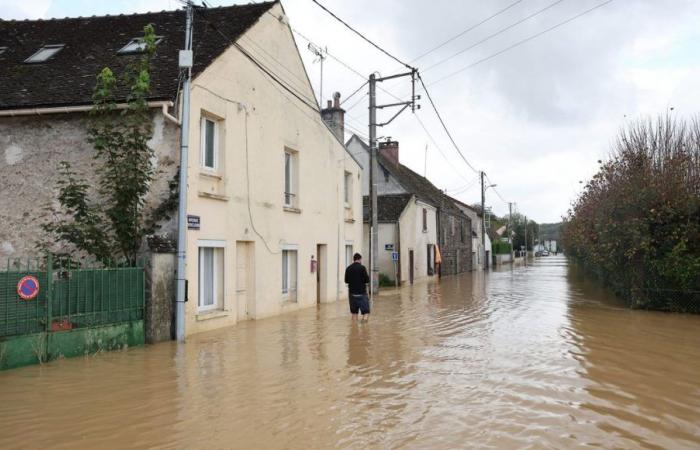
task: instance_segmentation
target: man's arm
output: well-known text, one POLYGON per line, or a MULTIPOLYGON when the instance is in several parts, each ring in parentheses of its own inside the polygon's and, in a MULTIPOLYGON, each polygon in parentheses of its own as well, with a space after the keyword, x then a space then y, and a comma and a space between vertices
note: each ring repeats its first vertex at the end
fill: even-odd
POLYGON ((364 283, 367 284, 371 281, 370 280, 366 267, 363 266, 364 276, 364 283))
POLYGON ((350 268, 346 268, 344 279, 345 283, 348 284, 349 284, 348 274, 349 270, 348 269, 350 268))

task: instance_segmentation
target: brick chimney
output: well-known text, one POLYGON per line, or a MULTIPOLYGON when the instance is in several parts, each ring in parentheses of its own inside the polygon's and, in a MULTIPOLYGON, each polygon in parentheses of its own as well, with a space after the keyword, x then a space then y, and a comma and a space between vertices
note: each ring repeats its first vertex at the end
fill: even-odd
POLYGON ((333 100, 328 100, 327 107, 321 110, 321 114, 323 119, 336 136, 341 142, 344 142, 344 118, 345 110, 340 107, 340 99, 341 95, 338 91, 333 94, 333 100))
POLYGON ((393 141, 389 138, 385 141, 379 143, 378 151, 385 159, 389 161, 395 165, 399 165, 399 145, 398 141, 393 141))

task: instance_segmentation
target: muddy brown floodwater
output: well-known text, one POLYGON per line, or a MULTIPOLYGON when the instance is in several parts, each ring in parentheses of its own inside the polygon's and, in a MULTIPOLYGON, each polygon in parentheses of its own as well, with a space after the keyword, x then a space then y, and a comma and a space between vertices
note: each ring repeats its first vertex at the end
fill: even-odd
POLYGON ((440 283, 420 284, 378 298, 369 324, 351 324, 344 301, 192 337, 185 346, 170 343, 0 372, 0 448, 240 448, 244 449, 377 448, 568 448, 586 446, 610 448, 700 448, 700 317, 623 309, 603 290, 581 276, 560 257, 548 257, 528 267, 445 278, 440 283))

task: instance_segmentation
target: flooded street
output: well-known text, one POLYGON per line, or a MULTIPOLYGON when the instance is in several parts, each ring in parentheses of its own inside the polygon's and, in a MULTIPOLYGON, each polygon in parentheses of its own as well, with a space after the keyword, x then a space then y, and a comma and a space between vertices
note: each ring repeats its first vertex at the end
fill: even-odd
POLYGON ((185 346, 170 343, 0 372, 0 448, 292 448, 568 448, 587 445, 608 448, 700 448, 700 317, 625 310, 604 292, 567 266, 562 257, 548 257, 528 267, 445 278, 438 284, 420 284, 378 297, 369 324, 352 324, 344 301, 192 337, 185 346))

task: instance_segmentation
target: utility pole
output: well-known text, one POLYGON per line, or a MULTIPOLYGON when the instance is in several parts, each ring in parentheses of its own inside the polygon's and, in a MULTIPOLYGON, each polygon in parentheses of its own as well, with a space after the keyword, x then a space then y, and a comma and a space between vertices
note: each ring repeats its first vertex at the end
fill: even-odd
POLYGON ((481 229, 482 253, 482 264, 484 269, 488 268, 488 262, 486 261, 485 242, 486 244, 485 235, 485 223, 486 219, 485 198, 484 173, 483 171, 480 172, 481 186, 481 210, 482 214, 481 229))
POLYGON ((378 169, 377 160, 377 139, 376 135, 377 127, 382 127, 388 125, 406 109, 410 106, 413 112, 421 107, 415 103, 421 97, 415 94, 415 82, 417 75, 417 69, 412 68, 410 72, 402 73, 378 78, 374 73, 369 76, 369 121, 370 167, 369 193, 370 197, 370 270, 371 292, 372 298, 378 292, 379 282, 379 270, 377 265, 378 255, 378 233, 377 180, 378 169), (376 83, 406 76, 410 76, 412 80, 412 97, 409 101, 380 105, 376 104, 376 83), (377 123, 377 109, 401 107, 387 122, 377 123))
POLYGON ((324 61, 326 57, 327 50, 321 48, 313 44, 314 43, 309 43, 307 48, 313 53, 317 56, 319 62, 320 60, 320 79, 319 100, 319 104, 322 108, 323 102, 323 67, 324 61))
POLYGON ((369 76, 369 129, 370 151, 370 178, 369 182, 370 204, 370 243, 371 247, 370 252, 370 282, 371 294, 373 299, 378 289, 378 269, 377 265, 378 253, 378 222, 377 199, 377 189, 376 182, 377 168, 376 109, 376 77, 374 73, 369 76))
POLYGON ((524 233, 525 251, 525 257, 524 262, 527 267, 527 254, 528 256, 527 247, 527 229, 528 225, 527 216, 525 216, 525 229, 524 233))
POLYGON ((508 242, 510 243, 511 247, 511 258, 513 258, 513 250, 512 227, 512 207, 513 203, 509 201, 508 206, 509 204, 509 209, 508 228, 507 226, 508 232, 508 242))
POLYGON ((179 52, 179 68, 187 71, 182 88, 181 140, 180 157, 179 182, 178 223, 176 292, 176 337, 178 342, 184 342, 185 338, 186 265, 187 195, 187 183, 189 126, 191 69, 193 61, 192 45, 193 11, 192 1, 188 0, 186 8, 185 49, 179 52))

